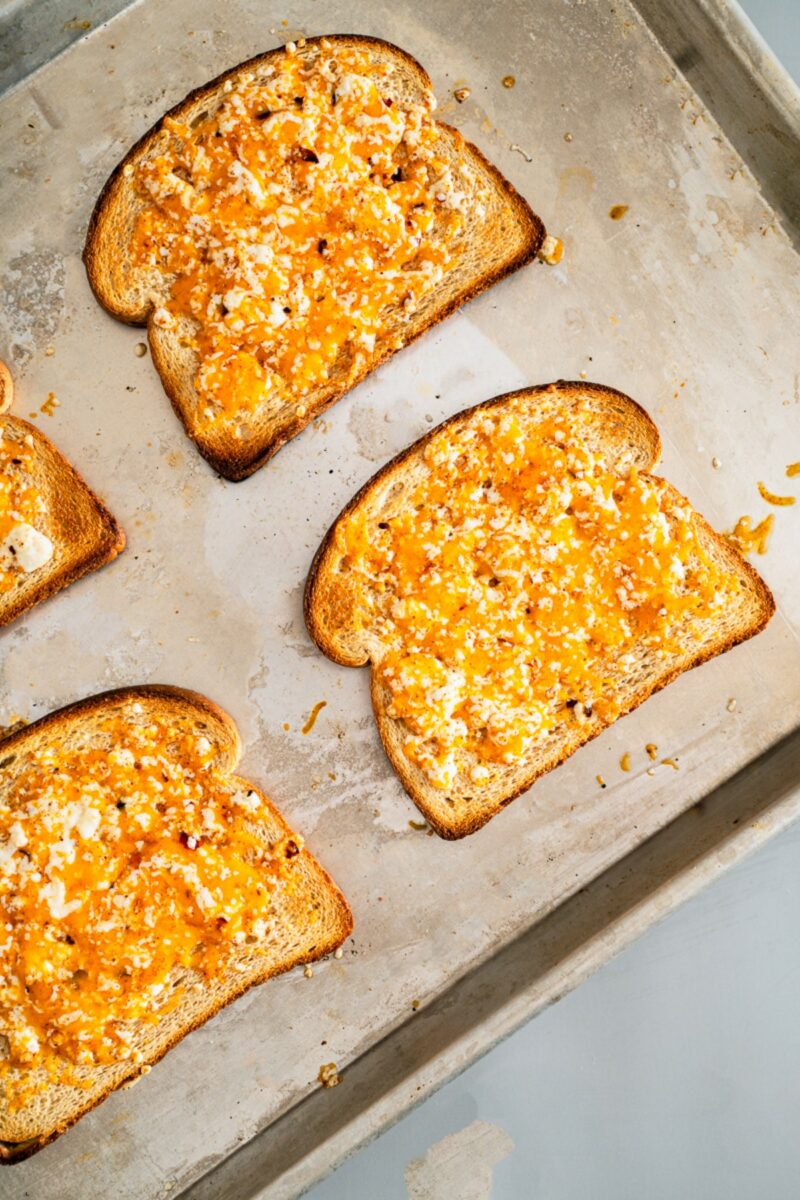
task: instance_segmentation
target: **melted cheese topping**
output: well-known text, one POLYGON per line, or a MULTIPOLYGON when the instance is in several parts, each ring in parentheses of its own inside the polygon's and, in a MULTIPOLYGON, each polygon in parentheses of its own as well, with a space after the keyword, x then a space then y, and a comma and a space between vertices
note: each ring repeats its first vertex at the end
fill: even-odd
POLYGON ((294 404, 302 417, 305 397, 335 375, 345 384, 359 376, 391 322, 407 321, 457 258, 467 180, 436 152, 440 136, 431 114, 436 103, 431 93, 420 103, 392 99, 391 64, 373 62, 365 52, 324 42, 300 52, 291 43, 276 63, 224 85, 225 99, 213 115, 201 114, 190 127, 167 118, 170 150, 140 163, 133 179, 147 203, 135 226, 134 262, 172 275, 169 301, 153 315, 156 324, 169 326, 186 317, 193 331, 189 340, 201 360, 195 381, 207 422, 257 410, 267 399, 294 404))
POLYGON ((40 531, 46 511, 44 499, 31 482, 35 451, 32 435, 18 436, 8 425, 0 429, 0 594, 9 592, 26 573, 43 565, 53 554, 52 542, 40 531))
POLYGON ((222 974, 239 947, 264 937, 273 894, 299 850, 299 838, 266 847, 253 828, 270 819, 266 803, 256 791, 237 790, 212 765, 214 751, 207 738, 137 716, 107 718, 100 731, 107 748, 41 748, 0 795, 0 1031, 8 1040, 7 1065, 51 1065, 55 1056, 67 1065, 107 1063, 142 1057, 131 1045, 136 1022, 160 1020, 181 995, 180 968, 192 968, 210 981, 222 974))
POLYGON ((391 695, 389 714, 405 723, 405 753, 444 789, 460 775, 478 786, 489 779, 493 764, 516 764, 566 721, 583 721, 594 712, 609 721, 619 714, 619 680, 643 655, 663 657, 676 647, 677 626, 685 631, 724 608, 735 581, 723 575, 703 553, 690 507, 680 502, 663 481, 634 471, 619 475, 588 447, 580 409, 569 421, 548 417, 536 425, 505 405, 434 436, 424 449, 425 474, 394 516, 379 517, 361 507, 339 525, 337 539, 348 573, 355 572, 367 607, 360 617, 379 639, 383 654, 374 665, 380 682, 391 695))

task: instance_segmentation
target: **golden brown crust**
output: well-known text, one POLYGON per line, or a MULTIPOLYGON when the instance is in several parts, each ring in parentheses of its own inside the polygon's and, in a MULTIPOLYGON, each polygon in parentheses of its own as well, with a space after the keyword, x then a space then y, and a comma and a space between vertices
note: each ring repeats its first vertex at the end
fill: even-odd
POLYGON ((8 412, 13 402, 14 390, 12 376, 6 364, 0 360, 0 416, 8 412))
POLYGON ((20 585, 0 598, 0 626, 6 625, 86 574, 111 562, 126 546, 125 534, 115 517, 79 473, 39 428, 18 417, 5 416, 4 424, 34 438, 36 457, 36 485, 45 495, 49 519, 52 523, 56 550, 53 560, 38 571, 28 586, 20 585))
MULTIPOLYGON (((439 126, 490 178, 494 189, 501 194, 519 226, 526 232, 519 248, 507 258, 470 281, 466 287, 429 312, 427 320, 409 332, 399 345, 379 344, 371 361, 352 379, 332 388, 310 405, 302 417, 295 414, 262 442, 255 438, 252 445, 227 444, 220 450, 197 429, 184 399, 184 386, 159 339, 153 337, 150 319, 154 305, 133 308, 117 303, 106 285, 106 262, 100 243, 103 226, 121 190, 129 187, 123 175, 125 167, 147 153, 162 132, 165 119, 178 119, 192 106, 214 96, 223 83, 243 71, 253 70, 285 52, 283 46, 242 63, 188 94, 139 139, 111 174, 98 199, 89 223, 83 257, 89 280, 98 302, 114 317, 130 324, 147 325, 153 361, 175 412, 202 455, 219 474, 232 481, 242 481, 266 463, 279 449, 389 358, 491 286, 534 259, 546 235, 544 225, 517 190, 483 154, 452 127, 439 121, 439 126)), ((350 43, 399 58, 414 74, 422 88, 431 89, 430 77, 411 55, 386 41, 359 35, 330 35, 325 41, 350 43)), ((320 43, 323 37, 307 39, 307 47, 320 43)))
MULTIPOLYGON (((641 471, 650 472, 660 456, 660 439, 654 423, 643 408, 620 391, 600 385, 575 381, 560 382, 511 392, 454 415, 399 454, 364 485, 333 522, 314 557, 305 589, 304 608, 307 627, 313 640, 329 658, 345 666, 363 666, 370 661, 369 653, 344 650, 336 636, 336 623, 347 616, 325 602, 329 573, 333 570, 334 538, 340 522, 362 505, 368 505, 388 477, 396 478, 440 430, 469 421, 479 412, 527 396, 535 403, 536 397, 555 391, 562 396, 586 394, 624 403, 641 436, 644 450, 641 471)), ((599 735, 608 725, 595 716, 583 725, 575 725, 556 758, 521 774, 512 787, 491 797, 491 803, 462 815, 449 814, 443 797, 437 795, 435 804, 428 797, 423 774, 403 753, 397 735, 398 722, 387 715, 387 701, 373 669, 371 673, 371 695, 374 713, 383 746, 405 789, 436 833, 446 839, 457 839, 474 832, 534 783, 536 779, 562 763, 582 745, 599 735)), ((753 568, 728 541, 714 531, 699 513, 693 515, 706 544, 725 562, 729 570, 747 580, 752 602, 743 623, 711 644, 702 645, 661 676, 629 696, 619 716, 624 716, 683 673, 762 631, 775 611, 775 602, 768 587, 753 568)), ((684 498, 668 483, 669 492, 680 502, 684 498)))
MULTIPOLYGON (((307 849, 303 848, 297 862, 308 893, 321 894, 328 900, 333 916, 320 931, 321 936, 298 952, 290 952, 277 961, 265 961, 260 969, 241 978, 234 978, 224 995, 216 998, 211 1006, 188 1020, 142 1062, 133 1064, 106 1088, 74 1104, 68 1114, 36 1136, 13 1141, 0 1141, 0 1165, 16 1163, 29 1157, 59 1136, 114 1091, 142 1074, 144 1069, 155 1064, 186 1035, 206 1022, 223 1007, 266 979, 331 953, 351 934, 353 926, 351 910, 335 883, 307 849)), ((199 716, 198 726, 205 730, 211 729, 220 748, 219 768, 229 774, 232 785, 239 783, 258 794, 266 802, 277 833, 281 837, 291 836, 292 830, 279 811, 257 787, 232 773, 240 755, 241 745, 236 725, 228 714, 210 699, 194 691, 168 685, 149 684, 110 690, 82 700, 45 716, 28 726, 0 738, 0 767, 33 737, 59 737, 76 719, 89 718, 128 703, 138 702, 154 704, 174 714, 176 706, 186 715, 199 716)))

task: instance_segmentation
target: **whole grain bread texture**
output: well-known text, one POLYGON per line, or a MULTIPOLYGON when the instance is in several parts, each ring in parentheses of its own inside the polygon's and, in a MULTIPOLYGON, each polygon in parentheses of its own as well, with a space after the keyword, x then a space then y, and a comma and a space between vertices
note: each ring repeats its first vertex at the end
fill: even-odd
MULTIPOLYGON (((177 968, 171 981, 185 988, 180 1003, 155 1024, 140 1023, 131 1045, 142 1053, 142 1061, 74 1068, 81 1086, 50 1082, 44 1069, 13 1073, 26 1075, 23 1082, 42 1088, 17 1112, 8 1105, 0 1086, 0 1162, 15 1163, 40 1150, 120 1086, 148 1071, 172 1046, 250 988, 272 976, 331 953, 352 933, 352 914, 340 890, 305 847, 292 861, 291 884, 275 893, 267 935, 261 942, 238 947, 229 972, 211 983, 191 969, 177 968)), ((7 789, 37 749, 56 745, 68 749, 109 745, 109 735, 100 728, 109 716, 133 717, 134 705, 141 705, 146 718, 167 720, 177 736, 186 731, 205 736, 217 751, 211 765, 228 776, 231 789, 262 794, 253 784, 233 774, 242 750, 235 722, 217 705, 198 693, 163 684, 119 689, 99 694, 57 711, 0 739, 0 793, 7 789)), ((268 846, 293 834, 279 811, 268 800, 269 822, 253 826, 252 832, 268 846)))
POLYGON ((125 548, 125 534, 114 516, 44 433, 31 423, 6 413, 0 416, 0 425, 6 439, 22 444, 27 435, 33 439, 33 463, 29 481, 44 500, 45 510, 37 526, 54 544, 53 558, 37 570, 18 575, 12 588, 0 595, 0 627, 7 624, 84 575, 111 562, 125 548))
MULTIPOLYGON (((513 405, 525 421, 536 423, 550 416, 558 416, 569 425, 574 408, 589 406, 591 413, 588 448, 603 457, 610 469, 626 474, 631 468, 650 474, 661 454, 658 430, 646 411, 622 392, 589 382, 559 382, 508 393, 460 413, 409 447, 368 481, 331 526, 313 561, 305 592, 305 619, 311 636, 321 650, 335 662, 352 667, 378 663, 384 651, 379 636, 360 618, 365 609, 336 535, 339 524, 357 508, 377 525, 402 511, 417 484, 430 472, 422 457, 427 442, 446 426, 455 428, 476 420, 485 409, 503 405, 513 405)), ((385 750, 405 789, 433 829, 443 838, 456 839, 474 832, 545 773, 557 766, 608 725, 596 713, 580 723, 568 713, 528 757, 513 765, 493 764, 488 782, 478 789, 469 780, 469 767, 478 760, 469 757, 453 788, 445 790, 433 785, 425 774, 403 751, 405 725, 387 714, 390 696, 373 669, 371 691, 374 713, 385 750)), ((761 631, 775 611, 770 590, 750 564, 696 512, 692 513, 703 549, 720 569, 739 578, 738 601, 730 606, 721 620, 708 621, 700 631, 677 630, 681 650, 663 660, 640 652, 636 664, 615 681, 623 716, 682 673, 761 631)), ((679 504, 689 503, 670 487, 679 504)))
MULTIPOLYGON (((223 101, 225 82, 251 72, 258 82, 259 71, 271 66, 286 52, 280 47, 241 64, 191 93, 160 120, 127 154, 108 180, 96 204, 87 233, 84 256, 89 281, 97 299, 112 316, 130 324, 146 326, 154 364, 176 412, 201 454, 219 474, 231 480, 242 480, 259 468, 283 445, 388 358, 479 293, 534 259, 546 235, 543 223, 508 180, 455 129, 439 121, 439 156, 451 163, 465 164, 469 170, 466 234, 462 237, 459 260, 409 319, 399 307, 389 315, 387 333, 377 341, 372 356, 356 379, 348 376, 348 353, 344 349, 331 369, 329 379, 303 400, 303 415, 294 406, 269 397, 254 414, 216 420, 210 429, 202 420, 202 407, 194 383, 198 365, 197 355, 186 342, 193 328, 184 321, 171 330, 155 325, 153 314, 168 298, 173 279, 160 271, 141 269, 132 262, 130 248, 136 220, 147 203, 131 183, 128 168, 165 152, 172 136, 163 124, 168 116, 190 124, 203 114, 213 115, 223 101)), ((332 35, 327 40, 335 46, 366 48, 377 63, 389 61, 395 70, 385 88, 395 103, 419 100, 432 92, 431 79, 412 56, 383 40, 355 35, 332 35)), ((297 49, 302 56, 316 55, 321 38, 310 38, 297 49)))

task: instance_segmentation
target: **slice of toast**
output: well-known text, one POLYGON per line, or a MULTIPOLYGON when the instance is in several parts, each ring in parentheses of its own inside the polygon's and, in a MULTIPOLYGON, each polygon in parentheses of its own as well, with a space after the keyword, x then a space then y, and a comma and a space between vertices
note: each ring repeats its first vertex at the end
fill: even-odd
MULTIPOLYGON (((149 1070, 172 1046, 252 986, 297 965, 317 959, 335 950, 352 931, 352 915, 343 895, 311 854, 290 840, 292 852, 288 882, 273 894, 264 936, 236 947, 229 969, 210 981, 189 967, 174 969, 169 981, 181 988, 179 1003, 154 1023, 139 1021, 132 1045, 139 1059, 100 1065, 81 1065, 73 1068, 74 1083, 52 1082, 42 1065, 28 1070, 14 1065, 0 1080, 0 1162, 17 1162, 41 1149, 123 1083, 149 1070), (31 1097, 22 1108, 2 1098, 4 1084, 30 1087, 31 1097)), ((176 738, 188 733, 208 740, 211 768, 221 773, 233 796, 248 796, 247 810, 253 812, 252 795, 259 796, 258 818, 251 818, 246 828, 267 848, 295 837, 278 810, 252 784, 233 774, 242 749, 234 721, 214 703, 197 693, 169 686, 149 685, 101 693, 55 712, 0 741, 0 797, 5 804, 15 781, 24 771, 33 754, 43 749, 76 750, 110 748, 114 736, 108 732, 108 719, 138 722, 167 721, 176 738)))
MULTIPOLYGON (((515 189, 479 151, 451 127, 438 122, 436 152, 447 165, 465 169, 463 209, 465 220, 458 260, 409 317, 398 303, 386 314, 385 329, 355 372, 347 344, 343 346, 331 366, 328 378, 303 397, 302 406, 269 394, 251 414, 208 422, 195 384, 200 358, 189 342, 199 326, 182 317, 173 328, 164 328, 155 318, 169 298, 174 276, 136 265, 131 250, 136 222, 148 203, 133 182, 134 171, 144 162, 165 154, 172 144, 174 121, 191 127, 217 113, 230 89, 248 76, 261 83, 286 54, 283 47, 243 63, 190 94, 136 144, 111 175, 97 203, 88 230, 84 254, 89 281, 99 302, 115 317, 131 324, 146 325, 154 363, 174 408, 200 452, 219 473, 230 480, 242 480, 262 465, 288 440, 390 356, 473 297, 534 258, 546 234, 542 223, 515 189)), ((389 64, 393 72, 381 85, 388 104, 432 103, 432 83, 423 68, 406 52, 378 39, 355 36, 338 36, 299 42, 295 52, 306 59, 322 53, 321 46, 367 50, 374 65, 389 64)))
MULTIPOLYGON (((726 539, 715 533, 673 488, 649 475, 660 455, 660 440, 653 421, 634 401, 614 390, 590 383, 561 382, 510 393, 458 414, 400 454, 367 483, 337 518, 315 556, 305 592, 306 623, 313 639, 331 660, 349 666, 372 665, 372 700, 382 743, 404 786, 435 831, 445 838, 458 838, 475 831, 539 777, 561 763, 580 746, 682 673, 761 631, 775 610, 772 594, 755 571, 726 539), (379 676, 379 666, 388 649, 370 600, 377 600, 344 547, 351 522, 373 543, 392 519, 407 513, 414 490, 433 473, 424 456, 427 447, 478 428, 484 414, 514 413, 524 434, 554 416, 567 431, 581 419, 587 446, 622 480, 632 471, 664 488, 666 516, 680 510, 695 527, 699 552, 731 587, 731 601, 711 619, 691 621, 684 615, 675 627, 673 648, 661 658, 636 644, 629 659, 610 681, 615 713, 610 717, 571 701, 548 731, 518 761, 494 763, 481 770, 486 781, 480 788, 470 781, 475 756, 463 755, 461 769, 450 786, 441 787, 405 751, 408 728, 403 720, 390 715, 392 697, 379 676)), ((552 578, 558 588, 558 557, 554 558, 552 578)))
POLYGON ((104 504, 53 444, 36 426, 18 417, 0 414, 0 426, 7 441, 18 444, 29 462, 29 468, 9 466, 11 472, 23 471, 24 483, 35 488, 42 500, 42 509, 35 522, 36 529, 51 540, 53 547, 52 557, 37 569, 16 573, 11 589, 0 593, 0 625, 5 625, 87 573, 112 561, 125 547, 124 531, 104 504))

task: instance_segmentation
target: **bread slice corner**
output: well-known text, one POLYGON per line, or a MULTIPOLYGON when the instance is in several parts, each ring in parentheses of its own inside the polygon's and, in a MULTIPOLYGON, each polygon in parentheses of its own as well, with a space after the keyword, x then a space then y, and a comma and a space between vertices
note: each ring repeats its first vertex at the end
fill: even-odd
POLYGON ((54 544, 53 558, 39 569, 19 576, 13 588, 0 596, 0 626, 6 625, 84 575, 109 563, 124 549, 126 539, 120 524, 73 466, 38 427, 18 417, 6 414, 0 417, 0 426, 7 427, 20 441, 29 435, 33 440, 33 462, 32 483, 44 500, 46 515, 46 532, 54 544))

